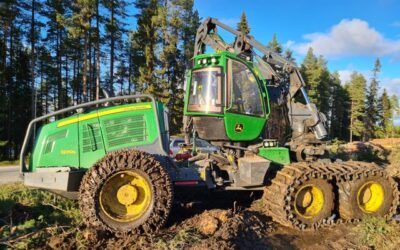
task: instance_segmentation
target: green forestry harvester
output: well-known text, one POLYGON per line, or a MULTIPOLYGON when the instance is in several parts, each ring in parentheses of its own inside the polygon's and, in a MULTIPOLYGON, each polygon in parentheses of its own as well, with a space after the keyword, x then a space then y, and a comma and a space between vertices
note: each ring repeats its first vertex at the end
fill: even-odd
POLYGON ((184 128, 187 148, 197 138, 206 140, 219 148, 215 153, 199 153, 184 161, 177 162, 169 156, 168 109, 149 95, 124 96, 107 98, 67 108, 33 120, 29 125, 21 153, 21 167, 25 185, 49 190, 78 198, 83 219, 88 225, 118 233, 139 232, 152 232, 163 226, 167 219, 174 201, 174 190, 179 190, 176 186, 192 187, 224 191, 235 190, 264 190, 263 200, 264 210, 274 220, 284 225, 300 229, 316 228, 322 225, 359 220, 366 216, 384 216, 389 218, 395 214, 399 201, 398 189, 394 180, 381 168, 372 163, 335 161, 327 158, 326 146, 328 136, 325 127, 326 118, 308 98, 303 80, 296 65, 268 49, 250 36, 245 35, 212 18, 207 18, 197 31, 193 67, 188 73, 185 85, 184 128), (228 45, 218 34, 219 27, 235 36, 234 42, 228 45), (32 149, 28 150, 35 125, 52 120, 37 131, 32 149), (30 150, 30 165, 25 167, 25 159, 30 150), (72 113, 69 117, 57 120, 53 118, 72 113), (216 52, 206 53, 207 46, 216 52))

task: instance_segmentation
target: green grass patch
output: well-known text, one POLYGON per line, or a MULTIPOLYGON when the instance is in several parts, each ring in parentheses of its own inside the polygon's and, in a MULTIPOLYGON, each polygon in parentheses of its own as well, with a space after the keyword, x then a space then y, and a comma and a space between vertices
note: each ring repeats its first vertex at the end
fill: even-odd
POLYGON ((81 220, 77 202, 72 200, 66 199, 50 192, 26 188, 21 184, 8 184, 0 186, 0 248, 13 246, 13 248, 23 249, 32 248, 45 245, 48 238, 61 232, 67 230, 75 230, 80 224, 81 220))
POLYGON ((155 244, 154 245, 155 249, 184 249, 196 244, 200 242, 204 237, 197 229, 190 227, 186 227, 182 229, 173 234, 164 235, 159 237, 155 240, 155 244))
POLYGON ((400 246, 400 225, 393 222, 387 222, 386 219, 379 217, 371 217, 367 218, 360 223, 357 228, 356 227, 359 242, 363 245, 373 249, 398 249, 398 246, 400 246))
POLYGON ((7 166, 17 166, 21 163, 20 162, 19 160, 16 160, 12 161, 0 161, 0 167, 7 166))

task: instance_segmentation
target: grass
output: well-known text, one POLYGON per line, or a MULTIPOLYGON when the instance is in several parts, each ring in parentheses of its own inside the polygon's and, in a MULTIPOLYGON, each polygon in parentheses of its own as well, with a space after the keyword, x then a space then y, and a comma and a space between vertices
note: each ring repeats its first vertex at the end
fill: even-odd
MULTIPOLYGON (((88 237, 85 233, 87 229, 82 224, 79 209, 76 201, 66 199, 46 191, 31 189, 25 187, 21 184, 8 184, 4 185, 0 185, 0 249, 39 249, 45 246, 56 249, 61 247, 66 248, 81 249, 85 249, 89 247, 88 237)), ((145 242, 143 243, 145 249, 181 249, 201 241, 203 237, 197 230, 191 227, 186 227, 175 232, 171 232, 151 237, 151 245, 145 242)), ((140 245, 140 241, 134 244, 140 245)))
POLYGON ((384 218, 378 217, 371 217, 367 218, 360 223, 356 229, 359 243, 363 245, 370 248, 377 249, 398 249, 398 246, 400 246, 400 225, 393 222, 387 222, 384 218))
POLYGON ((32 248, 45 245, 47 241, 50 237, 64 232, 69 230, 75 232, 79 226, 81 221, 78 206, 76 202, 45 191, 29 189, 20 184, 8 184, 0 186, 0 247, 23 249, 32 248))
POLYGON ((391 164, 396 165, 400 165, 400 147, 398 146, 394 148, 393 147, 391 154, 390 153, 389 160, 390 160, 391 164))
POLYGON ((7 166, 17 166, 21 163, 20 162, 19 160, 16 160, 12 161, 0 161, 0 167, 7 166))
POLYGON ((200 242, 204 237, 198 230, 192 227, 184 227, 184 228, 180 230, 173 235, 166 235, 159 237, 153 247, 156 249, 181 249, 188 248, 188 247, 200 242))

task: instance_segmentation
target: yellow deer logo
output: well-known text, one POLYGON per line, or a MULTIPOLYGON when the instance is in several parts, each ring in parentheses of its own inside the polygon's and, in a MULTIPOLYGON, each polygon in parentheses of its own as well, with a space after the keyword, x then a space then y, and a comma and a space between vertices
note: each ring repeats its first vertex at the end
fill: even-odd
POLYGON ((239 133, 243 132, 244 128, 243 124, 236 124, 235 127, 235 132, 239 133))

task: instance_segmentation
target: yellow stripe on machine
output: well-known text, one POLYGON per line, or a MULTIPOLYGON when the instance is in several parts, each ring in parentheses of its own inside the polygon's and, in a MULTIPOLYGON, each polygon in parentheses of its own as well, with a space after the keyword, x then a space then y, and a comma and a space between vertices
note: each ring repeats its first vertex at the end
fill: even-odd
POLYGON ((84 115, 71 119, 64 121, 59 122, 56 127, 61 127, 73 124, 78 122, 87 120, 108 115, 113 114, 131 111, 145 110, 150 109, 152 108, 151 104, 144 104, 146 105, 141 105, 125 107, 118 108, 109 110, 101 111, 100 112, 86 115, 84 115))

